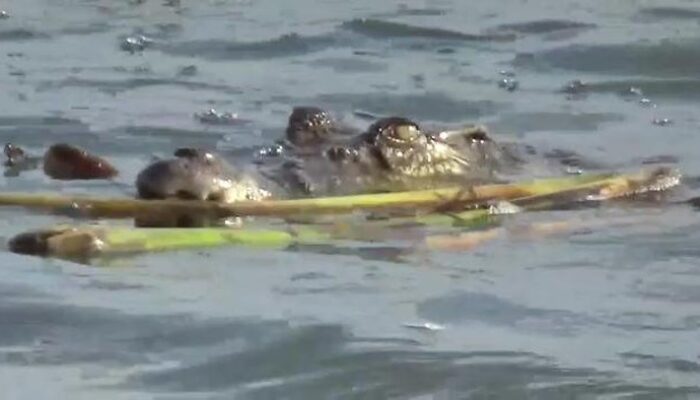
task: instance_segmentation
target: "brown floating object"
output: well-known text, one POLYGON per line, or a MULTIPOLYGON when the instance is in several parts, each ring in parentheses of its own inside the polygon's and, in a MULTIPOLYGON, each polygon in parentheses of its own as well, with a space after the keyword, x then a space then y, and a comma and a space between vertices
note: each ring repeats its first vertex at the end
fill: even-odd
POLYGON ((44 156, 43 168, 46 175, 52 178, 62 180, 74 180, 107 179, 112 178, 118 174, 118 170, 105 160, 97 156, 90 154, 84 150, 68 144, 60 143, 51 146, 46 152, 44 156))

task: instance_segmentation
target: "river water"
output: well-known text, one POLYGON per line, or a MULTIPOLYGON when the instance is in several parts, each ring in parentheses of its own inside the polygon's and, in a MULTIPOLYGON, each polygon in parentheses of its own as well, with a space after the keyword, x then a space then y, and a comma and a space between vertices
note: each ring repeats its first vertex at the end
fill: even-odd
MULTIPOLYGON (((107 268, 0 253, 0 397, 4 399, 387 399, 700 399, 700 220, 690 206, 641 204, 516 217, 511 221, 573 219, 599 222, 592 227, 536 240, 496 239, 467 252, 428 251, 404 238, 362 246, 276 250, 236 248, 148 255, 119 260, 107 268)), ((123 172, 114 183, 59 183, 32 171, 0 179, 5 190, 38 190, 131 195, 134 176, 153 156, 165 156, 178 146, 199 146, 227 151, 265 144, 280 136, 292 105, 313 104, 328 108, 349 123, 363 127, 370 122, 362 115, 403 115, 434 126, 454 127, 474 121, 487 124, 497 138, 527 142, 538 148, 570 149, 623 171, 661 160, 681 169, 687 178, 681 196, 693 195, 700 170, 700 6, 696 1, 546 0, 456 1, 222 0, 214 1, 2 0, 0 24, 0 140, 19 144, 36 153, 57 140, 75 143, 108 157, 123 172), (237 113, 242 121, 233 125, 206 125, 192 115, 210 109, 237 113), (573 94, 560 90, 575 79, 587 83, 586 89, 573 94), (145 45, 122 46, 126 38, 147 37, 145 45)), ((6 238, 22 230, 62 222, 65 218, 3 209, 0 234, 6 238)))

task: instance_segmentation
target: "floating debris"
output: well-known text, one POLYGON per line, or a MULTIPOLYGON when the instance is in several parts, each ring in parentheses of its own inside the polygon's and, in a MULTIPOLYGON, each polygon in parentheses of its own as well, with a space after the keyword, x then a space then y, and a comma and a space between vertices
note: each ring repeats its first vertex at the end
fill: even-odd
POLYGON ((422 323, 404 323, 403 326, 407 328, 424 330, 433 331, 440 331, 445 329, 445 326, 430 322, 426 322, 422 323))
POLYGON ((199 113, 195 113, 194 116, 197 119, 202 123, 216 125, 238 125, 247 123, 249 121, 238 118, 238 114, 234 113, 227 112, 221 113, 212 108, 205 112, 199 113))
POLYGON ((133 54, 137 52, 141 52, 152 44, 153 40, 142 35, 136 35, 127 37, 121 42, 120 47, 122 50, 127 51, 133 54))
POLYGON ((504 78, 500 80, 499 79, 498 85, 499 87, 504 89, 510 92, 517 90, 519 86, 519 82, 517 80, 510 78, 504 78))
POLYGON ((60 180, 76 180, 107 179, 115 177, 118 173, 117 169, 101 157, 91 154, 84 150, 68 144, 60 143, 51 146, 46 152, 43 159, 43 168, 46 175, 52 178, 60 180))
POLYGON ((673 124, 673 121, 669 118, 654 118, 651 123, 657 126, 668 126, 673 124))

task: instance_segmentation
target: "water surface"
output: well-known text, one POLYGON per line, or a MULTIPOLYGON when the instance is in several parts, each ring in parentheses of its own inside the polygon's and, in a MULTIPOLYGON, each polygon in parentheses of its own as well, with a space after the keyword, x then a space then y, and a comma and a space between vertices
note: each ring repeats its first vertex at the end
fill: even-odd
MULTIPOLYGON (((196 399, 437 398, 482 399, 700 399, 700 277, 699 224, 695 210, 685 206, 620 206, 515 217, 511 224, 576 218, 597 222, 596 228, 536 240, 498 239, 466 252, 440 252, 423 249, 409 233, 383 243, 270 251, 240 248, 140 256, 119 261, 107 268, 0 253, 0 384, 4 398, 196 399), (415 329, 425 322, 442 325, 442 330, 415 329), (606 220, 636 223, 605 224, 606 220)), ((225 152, 271 142, 280 135, 293 105, 314 104, 328 108, 349 123, 364 127, 370 122, 361 116, 400 114, 428 125, 453 126, 473 122, 486 123, 498 139, 524 141, 538 148, 575 150, 617 170, 635 169, 652 159, 672 163, 689 177, 685 196, 694 194, 699 168, 700 7, 693 2, 527 1, 313 1, 187 1, 7 0, 0 5, 9 15, 0 20, 0 138, 39 153, 52 141, 76 143, 111 158, 123 173, 114 183, 60 183, 32 171, 0 179, 5 190, 46 191, 131 195, 134 176, 152 157, 166 155, 179 146, 200 146, 225 152), (210 108, 235 113, 250 123, 231 126, 202 125, 192 115, 210 108), (574 79, 586 83, 585 90, 572 94, 561 90, 574 79), (516 91, 504 90, 498 83, 510 74, 519 84, 516 91), (143 48, 121 46, 125 38, 147 38, 143 48), (651 122, 665 117, 673 122, 662 127, 651 122)), ((7 238, 21 230, 70 220, 1 209, 0 235, 7 238)))

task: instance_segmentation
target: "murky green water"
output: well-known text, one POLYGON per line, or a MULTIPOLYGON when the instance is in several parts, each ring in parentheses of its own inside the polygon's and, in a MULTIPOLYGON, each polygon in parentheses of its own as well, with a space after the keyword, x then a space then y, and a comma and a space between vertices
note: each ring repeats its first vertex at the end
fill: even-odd
MULTIPOLYGON (((410 238, 356 248, 306 248, 277 251, 236 248, 135 257, 107 269, 0 253, 0 391, 2 399, 77 398, 122 399, 324 399, 328 398, 553 399, 700 399, 700 225, 696 212, 687 206, 646 206, 549 213, 515 218, 512 225, 533 219, 633 220, 635 224, 597 224, 597 228, 536 240, 498 239, 466 252, 437 252, 411 247, 410 238), (441 331, 414 328, 428 322, 442 326, 441 331)), ((428 125, 451 126, 477 121, 488 125, 498 138, 525 141, 539 148, 573 149, 618 169, 635 169, 654 159, 673 162, 688 176, 684 196, 696 191, 700 152, 700 5, 691 1, 421 1, 151 1, 5 0, 0 6, 9 16, 0 20, 0 140, 15 142, 38 154, 49 142, 70 141, 111 158, 123 174, 113 183, 60 183, 33 172, 0 179, 3 189, 132 195, 134 175, 155 155, 166 155, 179 146, 199 146, 228 151, 264 144, 280 135, 292 105, 313 104, 329 108, 353 125, 367 126, 360 112, 406 115, 428 125), (237 113, 249 123, 232 126, 203 125, 192 114, 210 109, 237 113), (588 83, 585 93, 567 94, 560 90, 575 78, 588 83), (144 49, 120 47, 125 37, 150 38, 144 49), (514 92, 498 86, 505 77, 519 82, 514 92), (652 121, 666 118, 672 122, 662 127, 652 121)), ((26 228, 48 225, 65 219, 7 208, 0 211, 0 234, 6 238, 26 228)))

